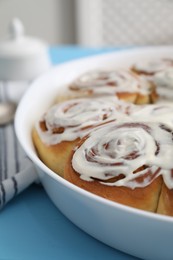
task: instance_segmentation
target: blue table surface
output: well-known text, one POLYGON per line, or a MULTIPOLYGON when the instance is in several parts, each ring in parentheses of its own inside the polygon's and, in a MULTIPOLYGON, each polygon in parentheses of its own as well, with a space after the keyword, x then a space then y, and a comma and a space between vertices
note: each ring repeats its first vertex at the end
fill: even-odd
MULTIPOLYGON (((46 194, 43 188, 38 185, 34 184, 26 190, 7 205, 0 213, 0 259, 7 260, 26 260, 39 259, 43 260, 56 259, 110 259, 130 260, 138 258, 128 255, 103 244, 82 231, 67 219, 53 204, 46 194)), ((102 53, 109 52, 116 49, 95 49, 83 48, 76 46, 61 46, 57 47, 51 47, 49 51, 52 62, 54 65, 74 59, 102 53)))

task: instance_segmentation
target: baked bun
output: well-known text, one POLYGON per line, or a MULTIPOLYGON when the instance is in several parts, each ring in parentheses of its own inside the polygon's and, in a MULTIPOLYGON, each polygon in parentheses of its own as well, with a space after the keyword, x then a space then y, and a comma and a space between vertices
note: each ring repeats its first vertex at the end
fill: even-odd
POLYGON ((60 100, 66 99, 72 98, 90 97, 107 96, 115 96, 122 100, 133 103, 138 104, 143 104, 154 103, 157 99, 157 95, 155 89, 154 84, 150 84, 149 82, 144 79, 139 77, 134 73, 132 71, 123 69, 117 70, 100 70, 90 71, 80 76, 71 83, 65 93, 63 98, 61 94, 59 97, 60 100))
POLYGON ((173 99, 173 66, 170 68, 168 68, 155 74, 153 77, 153 81, 157 88, 157 91, 160 96, 164 98, 172 101, 173 99))
POLYGON ((37 129, 39 128, 34 128, 32 132, 32 137, 35 148, 39 157, 44 163, 48 167, 53 171, 62 177, 63 177, 64 173, 64 167, 65 165, 70 152, 77 143, 79 139, 80 138, 78 138, 73 141, 61 141, 60 143, 54 144, 50 144, 45 142, 41 137, 39 134, 41 129, 44 133, 44 131, 47 131, 41 126, 45 123, 40 122, 40 129, 38 132, 37 129))
MULTIPOLYGON (((157 212, 164 214, 172 215, 172 213, 165 210, 161 206, 160 200, 165 201, 167 194, 167 189, 172 188, 173 182, 172 174, 173 164, 173 142, 172 138, 173 134, 173 130, 166 125, 158 123, 125 122, 121 123, 111 122, 101 126, 83 138, 78 145, 72 152, 64 171, 64 177, 72 183, 88 191, 105 198, 128 206, 152 212, 157 212), (162 185, 166 185, 166 192, 162 188, 162 185), (161 189, 163 194, 160 197, 161 189)), ((169 192, 171 198, 167 202, 172 204, 172 189, 169 192)), ((167 208, 171 207, 168 204, 167 208)))
MULTIPOLYGON (((157 213, 164 215, 173 216, 173 186, 167 187, 165 183, 163 183, 161 192, 158 205, 157 213)), ((172 175, 171 178, 173 178, 172 175)))
POLYGON ((173 59, 162 59, 158 60, 154 60, 148 61, 146 62, 142 61, 139 63, 134 64, 131 69, 135 73, 139 76, 145 77, 147 81, 154 85, 158 94, 161 98, 172 99, 173 99, 173 59))
POLYGON ((160 72, 172 67, 173 69, 173 59, 163 58, 161 59, 153 59, 145 61, 143 60, 134 64, 131 69, 132 69, 132 71, 139 75, 143 75, 152 76, 159 72, 160 72))
POLYGON ((64 167, 66 163, 69 154, 74 146, 84 135, 88 134, 91 130, 99 125, 108 121, 120 118, 127 117, 131 110, 134 110, 134 105, 119 101, 115 98, 93 99, 86 99, 79 99, 69 100, 65 102, 57 104, 50 108, 36 124, 33 130, 32 135, 34 144, 38 154, 41 160, 51 169, 55 172, 62 176, 63 176, 64 167))

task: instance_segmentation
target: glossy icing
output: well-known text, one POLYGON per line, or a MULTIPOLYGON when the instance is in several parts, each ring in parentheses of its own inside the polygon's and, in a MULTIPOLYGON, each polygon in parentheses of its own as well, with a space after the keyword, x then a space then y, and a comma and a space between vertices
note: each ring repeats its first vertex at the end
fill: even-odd
POLYGON ((94 94, 100 94, 109 95, 113 94, 126 92, 131 93, 140 93, 145 94, 149 93, 150 89, 150 87, 148 83, 144 78, 142 79, 129 70, 122 69, 120 70, 111 71, 107 70, 103 71, 100 70, 90 71, 82 75, 73 82, 69 87, 72 90, 78 91, 91 92, 94 94))
POLYGON ((168 68, 173 67, 173 60, 171 59, 156 59, 154 60, 149 60, 145 61, 141 60, 141 61, 134 64, 133 67, 135 71, 140 73, 153 75, 154 74, 158 72, 162 71, 168 68))
POLYGON ((75 99, 64 102, 56 105, 50 108, 43 116, 43 117, 36 125, 37 130, 43 142, 49 145, 60 143, 62 141, 71 141, 82 137, 90 132, 92 128, 93 128, 100 124, 114 119, 119 120, 123 117, 128 117, 128 114, 136 108, 134 105, 126 103, 115 98, 116 97, 111 98, 112 97, 100 99, 101 98, 89 99, 75 99), (41 122, 44 122, 44 128, 47 128, 43 131, 41 128, 41 122))
POLYGON ((159 95, 171 99, 169 98, 173 98, 173 67, 169 68, 168 68, 162 71, 157 73, 153 76, 153 80, 154 82, 157 87, 158 94, 161 94, 159 95))

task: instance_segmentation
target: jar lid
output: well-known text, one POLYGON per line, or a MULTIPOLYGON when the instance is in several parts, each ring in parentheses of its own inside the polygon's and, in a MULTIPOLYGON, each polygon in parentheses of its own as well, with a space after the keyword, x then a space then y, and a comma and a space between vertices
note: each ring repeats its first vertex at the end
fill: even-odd
POLYGON ((0 42, 0 80, 27 80, 32 79, 49 68, 51 64, 50 59, 48 53, 48 48, 46 44, 42 41, 33 37, 26 36, 24 32, 24 27, 21 21, 17 17, 11 21, 9 27, 8 38, 0 42))

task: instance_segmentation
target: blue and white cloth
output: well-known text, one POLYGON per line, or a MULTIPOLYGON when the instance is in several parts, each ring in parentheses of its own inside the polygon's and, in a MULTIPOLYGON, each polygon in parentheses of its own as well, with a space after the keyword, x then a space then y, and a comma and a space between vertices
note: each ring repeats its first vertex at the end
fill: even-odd
MULTIPOLYGON (((0 209, 2 209, 5 204, 14 197, 31 184, 37 179, 37 175, 34 167, 31 161, 27 157, 20 145, 18 141, 15 133, 13 121, 9 123, 11 124, 0 126, 0 209)), ((1 89, 0 102, 3 102, 7 100, 11 100, 17 102, 21 96, 21 90, 25 91, 26 87, 26 83, 21 86, 21 82, 19 85, 11 83, 1 83, 1 89)))

